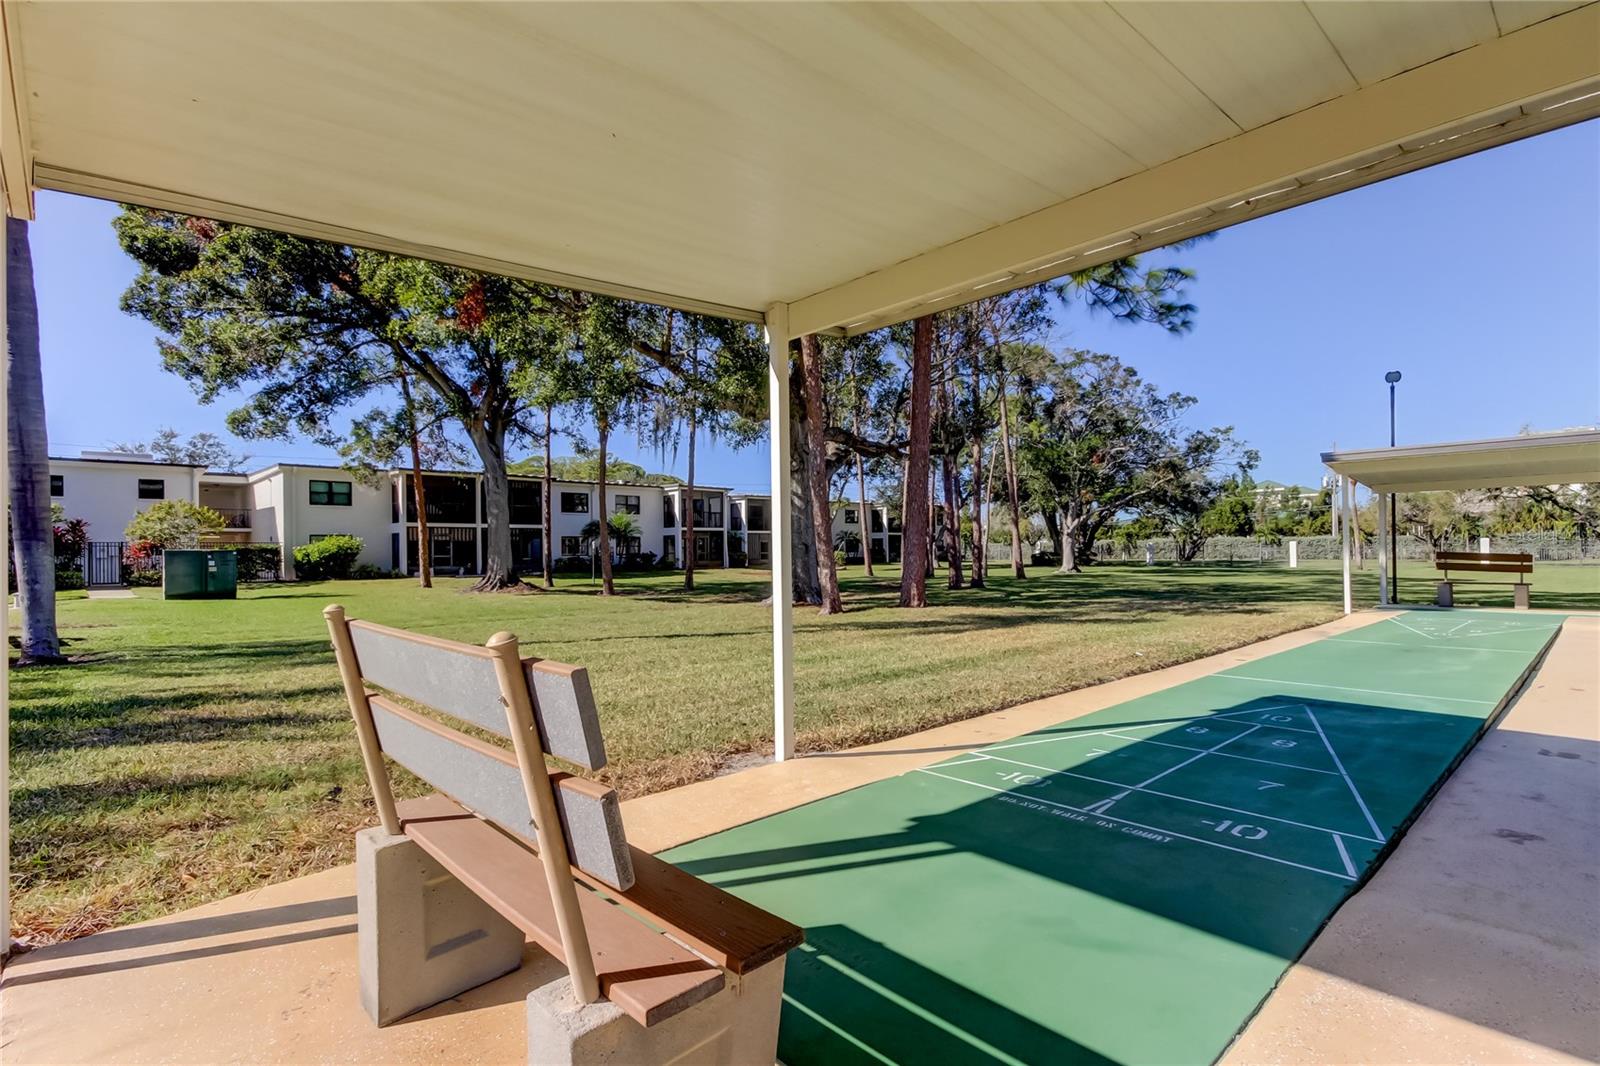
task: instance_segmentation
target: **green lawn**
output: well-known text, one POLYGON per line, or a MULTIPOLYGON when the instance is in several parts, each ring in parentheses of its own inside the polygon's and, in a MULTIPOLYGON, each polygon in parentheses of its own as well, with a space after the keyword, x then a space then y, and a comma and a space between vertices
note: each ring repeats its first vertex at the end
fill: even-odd
MULTIPOLYGON (((707 777, 741 755, 770 749, 770 636, 764 571, 700 572, 698 591, 685 595, 677 573, 622 578, 619 598, 599 599, 586 579, 566 581, 556 594, 485 597, 462 593, 467 581, 445 581, 429 592, 404 581, 280 585, 246 589, 237 602, 161 601, 155 589, 121 601, 63 594, 59 625, 78 666, 19 670, 12 678, 13 809, 17 932, 41 939, 76 936, 350 860, 353 830, 372 821, 371 806, 319 611, 329 602, 343 602, 352 615, 474 642, 508 628, 535 654, 590 667, 613 760, 604 776, 627 795, 707 777)), ((1338 570, 1323 565, 1298 571, 1243 565, 1182 567, 1104 566, 1070 577, 1040 571, 1023 584, 997 578, 988 591, 934 592, 926 610, 894 610, 896 571, 866 580, 855 567, 844 576, 848 613, 831 619, 797 610, 796 662, 799 735, 802 749, 828 748, 877 739, 1185 660, 1332 618, 1338 612, 1338 570)), ((1534 603, 1552 607, 1557 586, 1567 591, 1565 606, 1600 609, 1600 567, 1539 567, 1534 603)), ((1431 595, 1431 583, 1420 569, 1406 580, 1409 595, 1431 595)), ((1376 589, 1371 570, 1361 575, 1364 599, 1376 589)))

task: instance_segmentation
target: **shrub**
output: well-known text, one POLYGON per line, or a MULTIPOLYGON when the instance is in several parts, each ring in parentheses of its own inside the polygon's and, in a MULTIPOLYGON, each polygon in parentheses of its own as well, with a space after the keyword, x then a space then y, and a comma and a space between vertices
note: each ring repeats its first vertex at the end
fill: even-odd
POLYGON ((846 562, 846 554, 844 550, 840 549, 836 549, 833 554, 836 567, 843 568, 846 562))
POLYGON ((201 537, 221 533, 225 524, 224 517, 215 510, 183 500, 163 500, 140 512, 126 527, 125 535, 129 541, 146 542, 161 548, 193 548, 198 546, 201 537))
POLYGON ((162 571, 158 569, 130 569, 126 575, 127 584, 132 587, 157 587, 161 585, 162 579, 162 571))
POLYGON ((350 577, 363 547, 361 538, 348 535, 327 536, 312 543, 294 548, 293 556, 297 575, 304 580, 329 580, 346 579, 350 577))
POLYGON ((238 579, 242 581, 276 580, 280 576, 282 562, 281 549, 275 545, 247 545, 233 547, 237 558, 238 579))
POLYGON ((391 571, 373 564, 359 564, 351 569, 349 576, 353 579, 365 580, 384 579, 394 576, 391 571))
POLYGON ((53 525, 54 553, 59 568, 64 564, 70 567, 76 565, 86 550, 90 541, 89 528, 86 521, 80 518, 53 525))
POLYGON ((85 588, 84 573, 78 569, 59 569, 56 573, 55 583, 57 591, 79 590, 85 588))

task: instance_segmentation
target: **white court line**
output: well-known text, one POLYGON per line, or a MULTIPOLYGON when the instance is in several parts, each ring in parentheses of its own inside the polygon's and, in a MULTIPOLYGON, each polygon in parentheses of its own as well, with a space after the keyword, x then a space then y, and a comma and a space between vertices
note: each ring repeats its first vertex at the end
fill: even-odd
MULTIPOLYGON (((1163 828, 1151 826, 1107 814, 1094 814, 1099 818, 1206 845, 1332 877, 1353 882, 1354 878, 1337 872, 1310 866, 1277 857, 1187 835, 1163 828)), ((1082 809, 1032 796, 1028 796, 976 782, 941 774, 929 769, 920 768, 916 771, 1029 802, 1034 802, 1078 813, 1091 813, 1082 809)))
POLYGON ((1334 834, 1333 838, 1341 859, 1349 875, 1354 878, 1356 874, 1356 869, 1340 835, 1334 834))
POLYGON ((1363 798, 1351 779, 1342 762, 1327 737, 1314 713, 1309 707, 1305 707, 1306 712, 1322 737, 1323 742, 1335 765, 1344 779, 1352 795, 1356 800, 1375 837, 1382 839, 1384 834, 1375 821, 1363 798))
POLYGON ((960 762, 947 762, 938 765, 946 767, 953 767, 972 763, 982 761, 983 756, 978 756, 974 753, 969 753, 974 755, 974 757, 962 759, 960 762))
POLYGON ((1473 623, 1477 620, 1469 617, 1445 633, 1443 637, 1447 638, 1452 636, 1461 629, 1473 623))
MULTIPOLYGON (((1212 752, 1218 756, 1296 770, 1338 776, 1336 771, 1307 767, 1279 761, 1256 758, 1225 752, 1212 752)), ((1206 751, 1204 749, 1145 738, 1127 737, 1114 733, 1108 735, 1139 742, 1191 751, 1206 751)), ((1302 732, 1315 733, 1311 729, 1302 732)), ((1272 728, 1284 728, 1279 725, 1272 728)))
POLYGON ((782 999, 827 1029, 877 1060, 890 1066, 900 1066, 896 1061, 880 1053, 839 1026, 831 1022, 789 994, 784 992, 782 999))
MULTIPOLYGON (((1107 735, 1116 735, 1115 730, 1122 729, 1179 727, 1203 722, 1211 718, 1222 718, 1233 714, 1246 712, 1215 712, 1189 718, 1178 718, 1156 722, 1141 723, 1115 726, 1107 729, 1090 732, 1076 732, 999 745, 994 745, 978 750, 985 751, 999 751, 1065 740, 1107 735)), ((1248 713, 1265 713, 1276 710, 1291 709, 1301 705, 1285 704, 1249 709, 1248 713)), ((1309 733, 1313 730, 1299 730, 1309 733)))
POLYGON ((1437 640, 1437 637, 1422 630, 1420 630, 1401 621, 1397 618, 1392 617, 1387 620, 1428 640, 1437 640))
MULTIPOLYGON (((1470 646, 1461 644, 1444 644, 1433 650, 1455 650, 1471 652, 1493 652, 1522 655, 1530 655, 1531 651, 1470 646)), ((1332 642, 1391 646, 1412 649, 1418 649, 1424 647, 1407 643, 1373 640, 1367 640, 1344 637, 1326 638, 1332 642)), ((1469 638, 1479 634, 1468 634, 1469 638)))
MULTIPOLYGON (((1236 711, 1220 712, 1207 716, 1213 718, 1225 718, 1229 720, 1235 720, 1231 716, 1249 714, 1263 714, 1278 710, 1293 710, 1302 705, 1281 705, 1276 707, 1258 708, 1252 708, 1236 711)), ((1263 723, 1271 728, 1314 734, 1314 730, 1284 725, 1277 723, 1263 723)))
POLYGON ((1337 685, 1303 682, 1228 673, 1219 673, 1208 676, 1219 678, 1250 681, 1261 683, 1280 684, 1359 693, 1403 697, 1427 701, 1432 700, 1465 703, 1488 706, 1494 706, 1494 701, 1442 696, 1438 696, 1383 690, 1375 690, 1337 685))
MULTIPOLYGON (((1147 794, 1287 824, 1306 829, 1336 835, 1341 834, 1375 843, 1385 843, 1381 837, 1369 838, 1357 834, 1253 811, 1200 800, 1190 797, 1122 783, 996 756, 989 755, 985 758, 1043 771, 1049 774, 1073 777, 1116 788, 1142 792, 1147 794)), ((1021 793, 1016 793, 1027 798, 1035 798, 1021 793)))
POLYGON ((1132 786, 1087 809, 1102 813, 1113 803, 1126 797, 1130 791, 1149 791, 1148 786, 1163 777, 1195 762, 1222 747, 1261 728, 1258 724, 1240 733, 1229 736, 1210 748, 1201 750, 1189 758, 1152 776, 1136 785, 1132 786))

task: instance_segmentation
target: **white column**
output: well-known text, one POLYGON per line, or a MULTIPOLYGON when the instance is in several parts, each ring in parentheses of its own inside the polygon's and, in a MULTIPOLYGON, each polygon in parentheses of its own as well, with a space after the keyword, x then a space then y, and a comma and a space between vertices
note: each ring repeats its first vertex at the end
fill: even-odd
MULTIPOLYGON (((0 657, 0 957, 8 956, 10 948, 10 918, 11 828, 9 794, 9 654, 0 657)), ((6 256, 0 250, 0 355, 4 356, 0 363, 0 442, 8 442, 8 402, 9 338, 6 298, 6 256)), ((9 448, 0 454, 0 501, 9 502, 9 448)), ((0 590, 0 631, 9 633, 9 596, 6 590, 0 590)), ((10 559, 8 522, 0 522, 0 559, 10 559)), ((0 77, 9 78, 9 62, 0 62, 0 77)))
POLYGON ((722 562, 724 570, 730 566, 729 546, 729 509, 730 505, 726 494, 722 493, 720 498, 723 505, 722 512, 722 562))
POLYGON ((1298 567, 1298 543, 1297 539, 1292 539, 1288 541, 1288 567, 1292 569, 1298 567))
POLYGON ((783 761, 794 755, 793 598, 791 566, 792 497, 790 491, 791 467, 788 304, 773 304, 765 316, 769 355, 769 436, 771 483, 771 548, 774 692, 774 760, 783 761))
POLYGON ((1379 598, 1379 606, 1389 606, 1389 567, 1393 565, 1389 557, 1388 528, 1390 519, 1387 513, 1387 494, 1380 493, 1375 497, 1377 520, 1378 559, 1378 571, 1380 583, 1379 598))
POLYGON ((1346 475, 1339 475, 1338 490, 1338 505, 1340 509, 1343 606, 1345 615, 1352 613, 1351 566, 1351 518, 1350 513, 1352 494, 1352 483, 1346 475))

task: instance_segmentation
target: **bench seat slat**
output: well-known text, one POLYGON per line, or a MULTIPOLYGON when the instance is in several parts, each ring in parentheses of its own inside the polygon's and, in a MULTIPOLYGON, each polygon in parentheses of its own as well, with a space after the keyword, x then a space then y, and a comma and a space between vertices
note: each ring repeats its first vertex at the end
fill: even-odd
MULTIPOLYGON (((433 795, 401 803, 398 808, 405 834, 546 951, 561 959, 563 950, 547 885, 531 849, 476 817, 445 796, 433 795)), ((644 1026, 654 1025, 717 993, 725 984, 724 971, 645 925, 621 907, 592 892, 579 891, 579 902, 602 994, 644 1026)))
POLYGON ((804 941, 803 929, 639 849, 630 845, 635 882, 629 890, 620 893, 602 884, 581 870, 574 870, 580 880, 622 900, 704 956, 735 974, 744 974, 778 958, 804 941))

